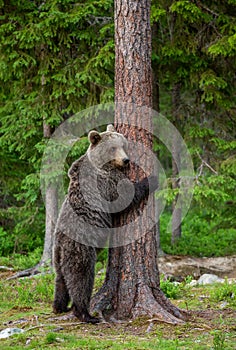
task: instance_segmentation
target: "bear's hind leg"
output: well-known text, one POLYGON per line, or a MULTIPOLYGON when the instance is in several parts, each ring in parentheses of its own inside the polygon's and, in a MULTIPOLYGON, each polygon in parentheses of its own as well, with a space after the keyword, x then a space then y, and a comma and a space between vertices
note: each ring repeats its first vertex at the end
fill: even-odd
POLYGON ((73 283, 74 288, 70 291, 72 292, 71 297, 73 302, 72 305, 72 310, 75 316, 83 322, 95 324, 100 322, 99 318, 94 317, 90 315, 89 311, 90 302, 93 288, 94 280, 94 268, 93 264, 90 265, 92 265, 89 270, 88 268, 87 271, 87 275, 83 274, 80 273, 77 277, 75 282, 78 282, 75 284, 73 283))
POLYGON ((73 275, 65 273, 67 286, 69 291, 72 302, 72 310, 74 314, 77 318, 83 322, 91 323, 95 324, 100 322, 100 319, 90 315, 89 310, 90 302, 93 288, 94 280, 95 250, 90 254, 92 255, 88 254, 87 264, 83 264, 78 262, 74 265, 74 271, 73 275))
POLYGON ((83 322, 95 324, 100 322, 100 319, 96 317, 91 316, 88 310, 87 306, 83 305, 85 306, 80 305, 78 308, 75 302, 75 305, 73 302, 72 309, 73 313, 77 318, 83 322))
POLYGON ((56 278, 55 287, 54 300, 53 305, 53 309, 54 313, 62 313, 67 312, 69 311, 68 306, 69 301, 70 299, 68 291, 63 277, 61 273, 59 273, 56 278))

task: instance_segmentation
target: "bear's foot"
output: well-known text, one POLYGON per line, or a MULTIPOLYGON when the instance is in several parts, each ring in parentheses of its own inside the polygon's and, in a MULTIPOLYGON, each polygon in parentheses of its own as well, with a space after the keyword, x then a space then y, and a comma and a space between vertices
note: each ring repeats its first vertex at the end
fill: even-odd
POLYGON ((93 324, 96 324, 100 322, 100 319, 96 317, 91 316, 87 310, 78 310, 78 308, 74 306, 72 306, 73 313, 80 321, 93 324))
POLYGON ((56 314, 65 313, 70 311, 71 309, 64 305, 57 303, 54 302, 53 305, 53 312, 56 314))
POLYGON ((74 314, 80 321, 93 324, 96 324, 100 322, 100 319, 96 317, 91 316, 89 313, 83 314, 85 313, 82 313, 74 312, 74 314))
POLYGON ((100 323, 100 319, 99 318, 90 316, 88 319, 87 317, 85 322, 88 323, 95 324, 100 323))

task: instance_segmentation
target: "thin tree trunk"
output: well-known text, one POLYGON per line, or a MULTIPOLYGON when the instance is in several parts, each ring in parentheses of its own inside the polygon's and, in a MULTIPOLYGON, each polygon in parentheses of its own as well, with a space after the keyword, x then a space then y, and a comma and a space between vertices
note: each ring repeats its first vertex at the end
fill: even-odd
MULTIPOLYGON (((152 64, 152 84, 153 88, 152 99, 152 108, 158 112, 160 112, 160 97, 159 78, 158 73, 159 69, 159 65, 155 60, 152 64)), ((156 21, 152 26, 152 47, 155 52, 159 51, 158 50, 157 46, 158 44, 157 40, 158 36, 158 24, 156 21)))
MULTIPOLYGON (((152 65, 152 85, 153 89, 152 98, 153 109, 159 113, 160 113, 160 95, 159 78, 158 73, 159 67, 158 63, 154 62, 152 65)), ((155 52, 157 52, 157 46, 158 28, 158 24, 156 21, 152 26, 152 47, 155 52)), ((156 225, 156 234, 157 240, 158 254, 159 256, 164 254, 161 248, 160 241, 160 222, 159 219, 156 225)), ((156 153, 158 158, 159 158, 159 149, 156 153)), ((157 174, 157 175, 159 179, 159 174, 157 174)))
MULTIPOLYGON (((155 226, 146 230, 148 217, 152 217, 155 224, 153 195, 149 207, 144 201, 139 208, 134 210, 126 216, 121 217, 119 222, 115 222, 115 225, 123 229, 125 224, 138 220, 133 233, 127 224, 127 237, 131 234, 135 238, 131 244, 109 249, 109 256, 106 276, 104 284, 92 301, 92 309, 102 313, 106 318, 127 319, 145 315, 150 317, 154 316, 162 321, 170 323, 180 323, 185 316, 183 312, 171 304, 160 289, 157 261, 157 244, 155 226)), ((115 0, 115 16, 116 72, 115 88, 118 107, 116 111, 115 122, 117 130, 125 135, 130 142, 140 143, 151 150, 152 144, 152 135, 145 130, 150 130, 152 123, 151 114, 146 107, 146 111, 141 106, 151 107, 152 103, 151 49, 150 6, 150 0, 115 0), (122 105, 123 102, 133 103, 134 105, 122 105)), ((134 164, 129 173, 130 180, 137 181, 145 175, 143 171, 134 164)), ((142 147, 133 154, 130 148, 130 157, 138 159, 143 156, 142 147)), ((147 168, 151 172, 151 160, 146 158, 145 171, 147 168)))
MULTIPOLYGON (((44 247, 43 254, 41 260, 41 264, 47 264, 51 265, 52 263, 53 240, 53 236, 56 222, 58 214, 58 191, 57 186, 53 183, 49 183, 46 188, 45 193, 45 232, 44 247)), ((50 126, 44 121, 43 126, 44 138, 50 138, 52 134, 50 126)))
MULTIPOLYGON (((47 264, 52 265, 53 240, 53 236, 55 228, 57 218, 58 214, 58 190, 55 183, 49 182, 46 187, 45 194, 45 229, 44 248, 43 253, 40 264, 47 264)), ((43 116, 43 135, 45 139, 50 139, 52 135, 52 130, 50 125, 46 122, 43 116)), ((42 93, 44 92, 45 78, 43 74, 41 80, 42 89, 42 93)), ((42 46, 41 55, 41 59, 44 60, 44 46, 42 46)), ((43 99, 43 106, 45 105, 45 101, 43 99)), ((50 162, 50 159, 47 160, 50 162)))
MULTIPOLYGON (((45 191, 45 218, 46 216, 45 223, 45 230, 44 247, 42 256, 40 261, 37 265, 25 270, 18 272, 9 278, 10 279, 20 278, 37 274, 41 272, 41 266, 52 266, 53 237, 54 230, 57 218, 58 212, 58 190, 55 184, 49 183, 45 191)), ((50 126, 44 121, 43 124, 43 134, 45 138, 50 138, 52 134, 50 126)))
POLYGON ((53 235, 55 227, 55 225, 58 213, 58 192, 54 185, 50 185, 47 189, 46 191, 45 198, 45 210, 46 212, 45 231, 44 247, 43 254, 41 260, 42 264, 52 264, 52 260, 53 240, 53 235))
MULTIPOLYGON (((179 190, 179 170, 177 164, 180 164, 181 161, 180 156, 181 153, 180 146, 176 137, 173 134, 172 155, 172 186, 173 190, 179 190)), ((171 243, 174 245, 181 236, 181 208, 176 206, 179 196, 179 194, 176 194, 175 198, 172 205, 172 232, 171 243)), ((178 129, 180 122, 179 124, 180 95, 181 83, 175 83, 173 87, 172 94, 172 107, 173 123, 178 129)))

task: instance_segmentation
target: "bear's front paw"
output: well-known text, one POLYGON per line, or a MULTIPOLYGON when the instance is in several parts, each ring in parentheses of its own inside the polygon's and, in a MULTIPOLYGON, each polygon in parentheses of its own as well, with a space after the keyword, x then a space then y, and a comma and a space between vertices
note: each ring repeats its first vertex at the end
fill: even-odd
POLYGON ((151 193, 155 191, 158 187, 159 185, 157 176, 153 175, 150 175, 148 178, 149 188, 149 192, 151 193))

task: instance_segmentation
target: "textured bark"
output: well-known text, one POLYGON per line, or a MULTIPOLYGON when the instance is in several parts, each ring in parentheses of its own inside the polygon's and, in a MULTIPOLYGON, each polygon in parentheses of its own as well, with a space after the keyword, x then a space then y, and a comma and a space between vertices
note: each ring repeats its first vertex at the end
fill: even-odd
MULTIPOLYGON (((133 237, 139 237, 128 245, 109 249, 109 256, 106 277, 103 286, 95 296, 91 305, 92 309, 98 311, 107 319, 128 319, 140 316, 155 317, 162 321, 170 323, 180 323, 185 317, 185 313, 173 306, 160 290, 157 260, 157 245, 155 225, 152 229, 145 231, 147 216, 152 216, 154 222, 154 202, 152 197, 152 205, 147 209, 145 201, 141 203, 140 208, 134 210, 126 216, 122 216, 119 222, 113 223, 117 227, 128 223, 138 218, 133 237)), ((136 105, 122 106, 118 105, 115 118, 115 125, 118 131, 124 134, 129 141, 138 142, 151 149, 152 145, 152 135, 144 129, 151 128, 152 122, 151 112, 143 114, 142 106, 152 107, 151 45, 150 10, 150 0, 115 0, 115 7, 116 77, 115 81, 116 103, 132 103, 136 105), (134 128, 132 124, 139 125, 134 128)), ((132 181, 140 180, 145 174, 143 170, 133 164, 128 175, 132 181)), ((152 172, 152 162, 147 157, 145 168, 152 172)), ((132 154, 132 149, 130 149, 131 158, 143 157, 143 150, 139 149, 140 154, 132 154)), ((127 230, 127 235, 131 234, 127 230)))
MULTIPOLYGON (((172 188, 176 191, 179 187, 179 173, 178 164, 180 165, 181 160, 180 157, 180 145, 177 138, 173 134, 172 155, 172 188)), ((174 245, 181 236, 181 208, 176 208, 176 204, 178 200, 179 196, 177 193, 173 202, 172 207, 172 232, 171 243, 174 245)), ((180 104, 180 95, 181 83, 175 83, 173 87, 172 94, 172 106, 173 124, 178 128, 179 124, 180 104)))
POLYGON ((116 50, 115 71, 115 91, 116 101, 121 102, 127 102, 134 103, 140 106, 147 106, 151 107, 152 103, 151 65, 150 63, 151 53, 151 39, 150 16, 150 0, 115 0, 115 46, 116 50))
MULTIPOLYGON (((160 95, 159 78, 158 74, 159 68, 159 64, 153 61, 152 66, 152 89, 153 87, 152 96, 152 104, 153 109, 159 113, 160 113, 160 95)), ((156 48, 158 44, 157 40, 156 40, 158 36, 158 30, 159 30, 157 21, 152 26, 152 47, 157 53, 157 48, 156 48)), ((156 225, 156 234, 157 240, 158 254, 164 255, 160 245, 160 222, 158 221, 156 225)), ((156 154, 159 159, 160 152, 158 151, 157 150, 156 154)), ((157 174, 157 175, 159 179, 159 174, 157 174)))
MULTIPOLYGON (((52 262, 53 240, 53 236, 56 222, 58 214, 58 190, 56 185, 52 183, 49 183, 45 191, 45 212, 46 216, 45 221, 45 232, 44 247, 43 254, 41 260, 41 264, 49 263, 50 265, 52 262)), ((52 134, 51 128, 44 120, 43 125, 43 132, 45 138, 50 138, 52 134)), ((50 162, 50 160, 47 161, 50 162)))
MULTIPOLYGON (((43 253, 40 264, 44 265, 45 264, 52 264, 53 239, 53 236, 55 228, 57 218, 58 214, 58 190, 56 185, 52 183, 49 183, 45 191, 45 231, 44 248, 43 253)), ((51 127, 45 120, 43 115, 43 135, 45 139, 49 139, 52 135, 52 131, 51 127)), ((44 74, 42 75, 41 82, 42 89, 42 93, 44 92, 45 80, 44 74)), ((44 60, 44 45, 41 48, 41 59, 44 60)), ((45 101, 43 99, 43 106, 45 105, 45 101)), ((50 160, 47 161, 50 162, 50 160)))
POLYGON ((55 185, 51 184, 46 190, 45 197, 45 210, 46 212, 45 231, 44 247, 43 254, 41 260, 42 263, 47 263, 51 264, 52 262, 53 240, 53 235, 58 214, 58 191, 55 185))
MULTIPOLYGON (((152 94, 153 106, 152 106, 155 111, 160 112, 160 97, 159 78, 158 73, 160 68, 159 67, 159 62, 158 64, 155 60, 152 64, 152 82, 153 90, 152 94)), ((157 52, 158 41, 157 41, 159 29, 158 27, 158 23, 156 21, 152 26, 152 46, 153 50, 157 52)))

